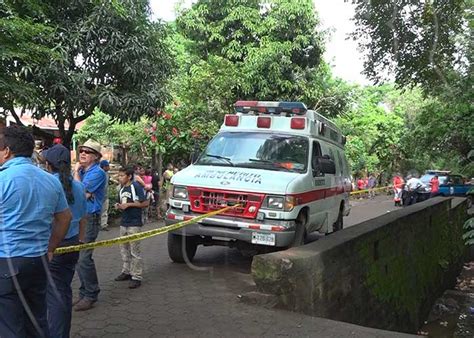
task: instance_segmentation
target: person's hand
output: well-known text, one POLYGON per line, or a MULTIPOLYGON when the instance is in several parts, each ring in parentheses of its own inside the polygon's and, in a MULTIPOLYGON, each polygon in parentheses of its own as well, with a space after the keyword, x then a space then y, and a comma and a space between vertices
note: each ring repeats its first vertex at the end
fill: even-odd
POLYGON ((51 262, 53 258, 54 255, 53 252, 49 252, 47 253, 48 261, 49 262, 51 262))
POLYGON ((82 166, 80 162, 78 162, 80 161, 76 162, 74 169, 76 172, 80 170, 82 166))

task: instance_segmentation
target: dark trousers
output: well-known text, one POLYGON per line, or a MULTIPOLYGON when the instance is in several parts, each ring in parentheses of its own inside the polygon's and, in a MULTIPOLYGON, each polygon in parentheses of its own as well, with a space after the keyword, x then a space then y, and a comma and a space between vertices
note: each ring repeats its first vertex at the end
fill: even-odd
MULTIPOLYGON (((60 255, 55 255, 49 265, 50 277, 48 280, 47 295, 47 306, 48 310, 47 315, 50 334, 51 338, 68 338, 70 333, 71 321, 72 293, 71 284, 75 271, 75 267, 79 257, 79 251, 60 255)), ((62 241, 61 246, 68 246, 78 244, 78 236, 62 241)))
POLYGON ((48 264, 46 256, 31 258, 24 257, 4 258, 0 258, 0 337, 5 338, 44 337, 49 337, 47 318, 46 296, 47 282, 47 274, 48 264))
MULTIPOLYGON (((82 250, 79 256, 79 260, 77 265, 77 269, 81 284, 80 286, 79 293, 80 298, 92 301, 97 301, 98 295, 100 291, 95 264, 92 256, 94 251, 91 249, 89 250, 82 250)), ((86 243, 95 242, 100 229, 100 214, 91 214, 87 215, 88 221, 86 229, 85 240, 86 243)))

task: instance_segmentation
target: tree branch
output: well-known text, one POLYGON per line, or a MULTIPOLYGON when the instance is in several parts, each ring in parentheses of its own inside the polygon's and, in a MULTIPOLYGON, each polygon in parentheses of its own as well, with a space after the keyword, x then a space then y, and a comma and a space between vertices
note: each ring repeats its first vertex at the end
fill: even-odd
POLYGON ((7 107, 8 110, 14 118, 16 123, 21 126, 25 126, 16 112, 15 113, 14 107, 12 102, 10 102, 7 107))

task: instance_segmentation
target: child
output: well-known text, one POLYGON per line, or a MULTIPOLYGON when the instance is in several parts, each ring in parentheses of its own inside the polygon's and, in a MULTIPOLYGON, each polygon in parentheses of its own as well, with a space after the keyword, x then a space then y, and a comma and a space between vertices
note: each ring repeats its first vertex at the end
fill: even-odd
MULTIPOLYGON (((119 168, 118 179, 121 186, 119 193, 119 203, 116 204, 116 208, 123 211, 120 229, 120 236, 139 233, 143 224, 142 217, 142 209, 148 206, 143 187, 133 179, 134 173, 133 168, 119 168)), ((143 266, 140 249, 140 241, 135 241, 130 243, 120 244, 120 249, 123 262, 123 266, 121 274, 115 278, 115 281, 121 281, 130 280, 129 284, 129 288, 134 289, 141 285, 143 266)))

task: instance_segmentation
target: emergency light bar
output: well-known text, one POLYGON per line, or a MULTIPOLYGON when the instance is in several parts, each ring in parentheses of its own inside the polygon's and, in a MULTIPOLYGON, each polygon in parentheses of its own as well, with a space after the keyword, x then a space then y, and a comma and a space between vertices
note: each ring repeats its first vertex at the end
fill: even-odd
POLYGON ((305 104, 301 102, 269 101, 237 101, 234 105, 236 113, 247 113, 252 112, 257 113, 276 114, 287 113, 299 115, 303 115, 307 112, 307 108, 305 104))

